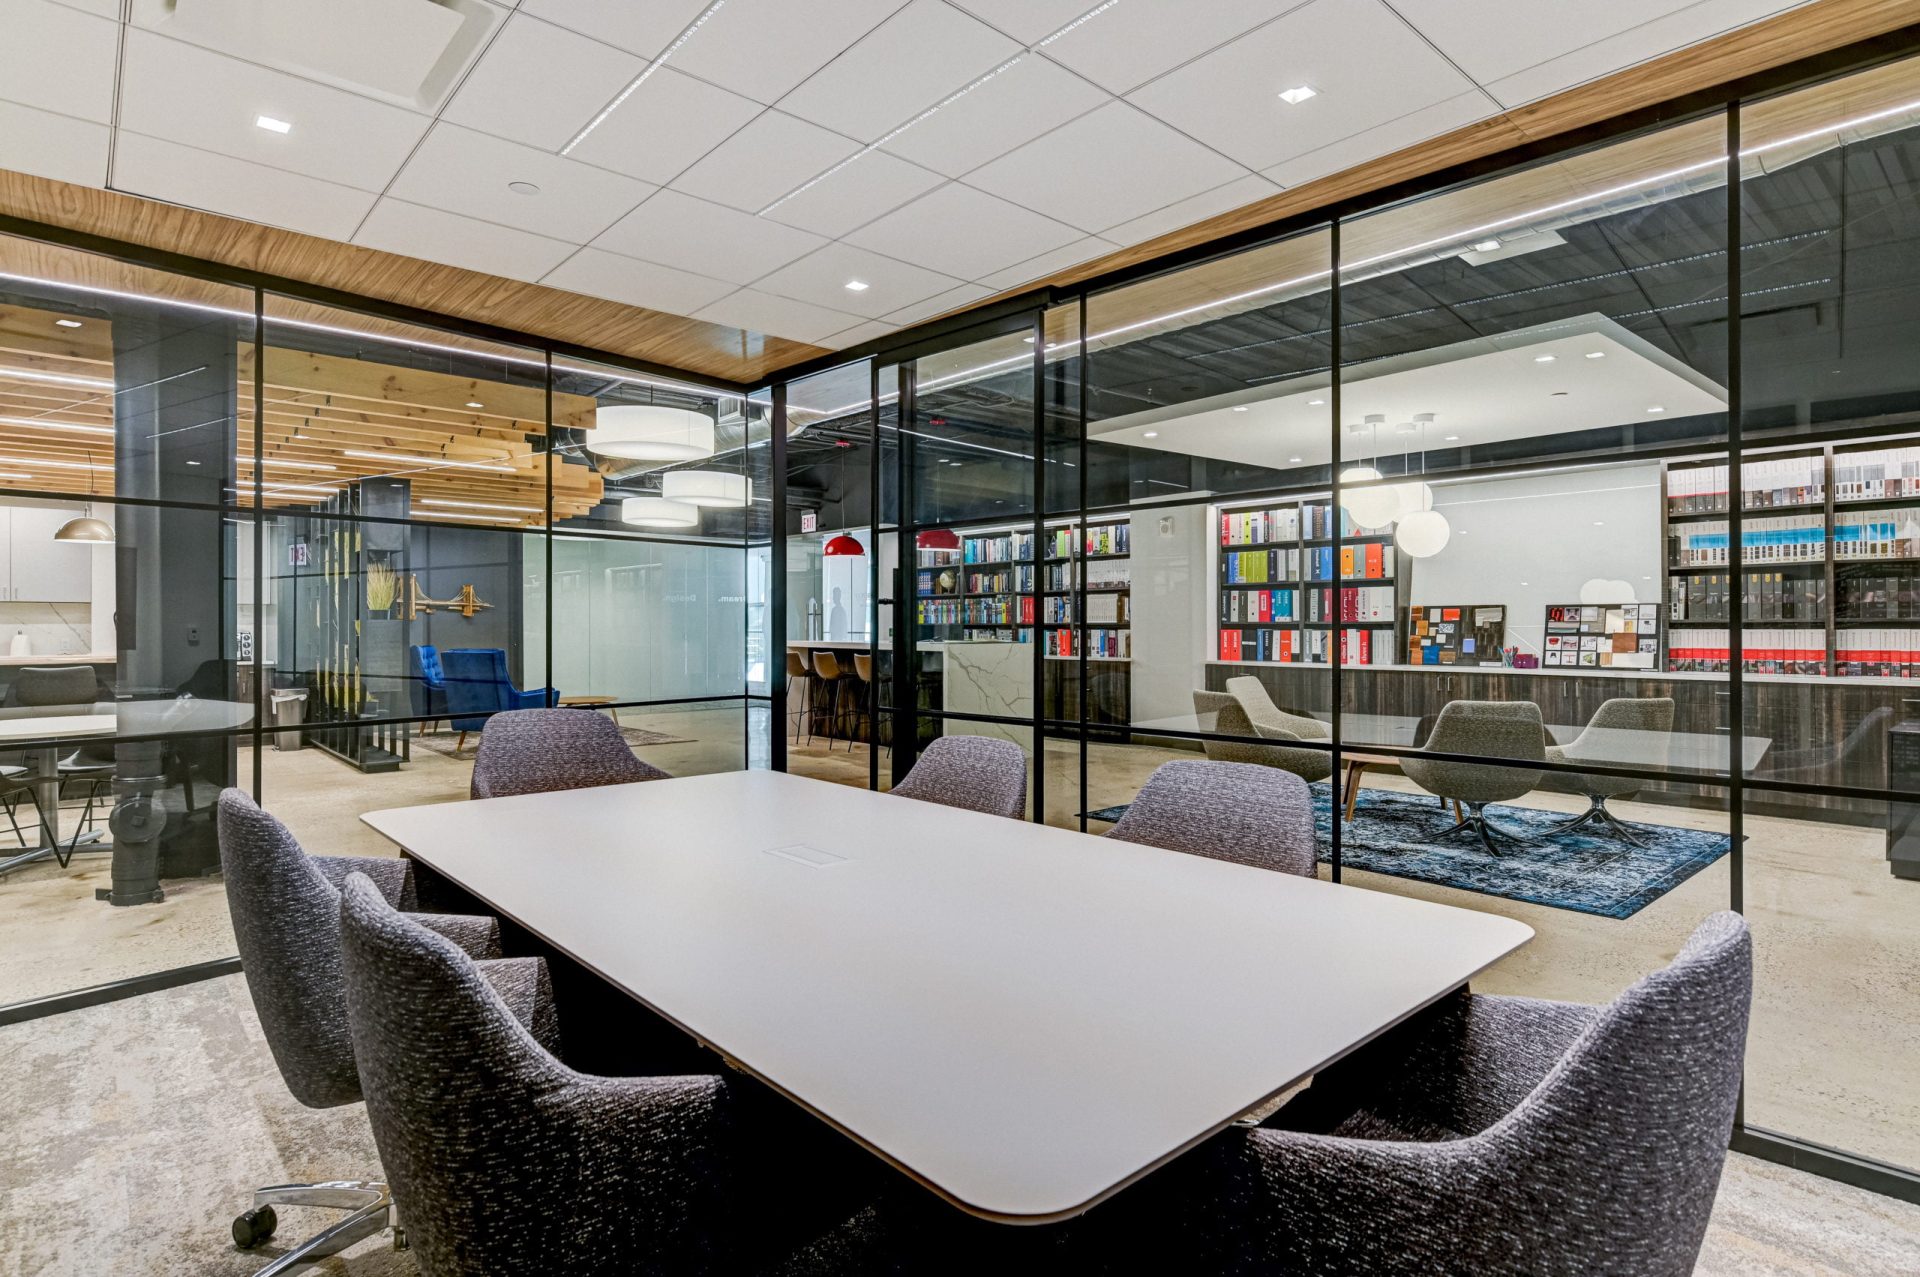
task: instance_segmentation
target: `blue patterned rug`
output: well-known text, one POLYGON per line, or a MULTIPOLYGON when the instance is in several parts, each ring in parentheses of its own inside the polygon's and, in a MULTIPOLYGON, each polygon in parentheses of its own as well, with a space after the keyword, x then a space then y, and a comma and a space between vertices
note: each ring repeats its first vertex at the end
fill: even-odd
MULTIPOLYGON (((1362 791, 1355 819, 1342 833, 1342 858, 1346 867, 1615 919, 1629 918, 1726 854, 1730 843, 1726 834, 1634 823, 1647 845, 1640 848, 1587 826, 1573 833, 1551 834, 1551 826, 1567 818, 1561 813, 1498 805, 1488 808, 1495 827, 1512 831, 1531 841, 1498 840, 1503 853, 1490 856, 1472 835, 1464 833, 1443 840, 1439 836, 1454 822, 1434 798, 1370 788, 1362 791)), ((1320 860, 1328 860, 1331 797, 1325 784, 1313 785, 1320 860)), ((1117 821, 1127 808, 1121 805, 1087 813, 1091 820, 1117 821)))

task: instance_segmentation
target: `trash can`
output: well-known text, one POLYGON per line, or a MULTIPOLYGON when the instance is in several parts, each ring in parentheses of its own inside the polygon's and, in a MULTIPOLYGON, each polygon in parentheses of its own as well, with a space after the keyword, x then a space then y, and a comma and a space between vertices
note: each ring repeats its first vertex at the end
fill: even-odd
POLYGON ((305 689, 277 689, 270 692, 272 724, 275 729, 290 729, 275 731, 274 747, 279 750, 300 750, 303 744, 301 726, 304 720, 304 709, 308 693, 305 689))

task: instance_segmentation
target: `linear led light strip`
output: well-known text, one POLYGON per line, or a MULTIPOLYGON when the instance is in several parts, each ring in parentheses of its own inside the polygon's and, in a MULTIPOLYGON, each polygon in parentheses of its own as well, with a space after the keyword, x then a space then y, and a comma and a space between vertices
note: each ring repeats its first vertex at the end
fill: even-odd
POLYGON ((1101 4, 952 93, 877 140, 862 147, 853 154, 761 209, 759 215, 765 215, 894 139, 959 99, 969 94, 1025 59, 1033 50, 1043 48, 1117 4, 1121 0, 1105 0, 1101 4))
POLYGON ((461 461, 434 457, 349 449, 343 451, 342 455, 359 459, 373 460, 418 466, 429 469, 447 468, 480 470, 504 473, 515 473, 515 467, 504 463, 461 461))
POLYGON ((113 380, 73 375, 49 373, 31 369, 6 367, 0 369, 0 377, 100 389, 113 389, 113 380))
POLYGON ((29 418, 10 416, 0 416, 0 424, 15 425, 37 428, 112 436, 115 432, 113 427, 60 421, 42 418, 29 418))
POLYGON ((246 456, 237 456, 236 463, 241 466, 252 467, 258 465, 269 467, 293 468, 326 471, 333 471, 339 468, 332 464, 270 457, 258 459, 246 456))
POLYGON ((32 459, 7 456, 0 456, 0 465, 46 468, 71 469, 98 471, 111 471, 114 467, 110 465, 88 462, 78 462, 47 458, 32 459))
POLYGON ((658 57, 651 62, 597 115, 562 148, 559 154, 565 156, 581 143, 681 47, 724 5, 725 0, 714 0, 658 57))
MULTIPOLYGON (((480 359, 491 359, 544 372, 547 361, 394 335, 293 318, 269 317, 266 324, 335 334, 417 350, 429 350, 480 359)), ((84 294, 173 307, 252 323, 254 313, 215 305, 154 296, 103 287, 0 271, 0 279, 29 285, 65 289, 84 294)), ((709 398, 736 400, 740 395, 692 384, 652 379, 615 369, 591 368, 555 362, 554 370, 598 377, 624 384, 636 384, 709 398)), ((112 389, 112 381, 96 380, 85 384, 112 389)), ((26 370, 0 369, 0 375, 19 375, 26 370)), ((50 380, 53 374, 27 374, 50 380)), ((185 376, 202 369, 196 369, 174 376, 185 376)))
POLYGON ((514 505, 446 499, 422 498, 419 504, 440 507, 531 514, 537 514, 542 512, 537 508, 514 505))

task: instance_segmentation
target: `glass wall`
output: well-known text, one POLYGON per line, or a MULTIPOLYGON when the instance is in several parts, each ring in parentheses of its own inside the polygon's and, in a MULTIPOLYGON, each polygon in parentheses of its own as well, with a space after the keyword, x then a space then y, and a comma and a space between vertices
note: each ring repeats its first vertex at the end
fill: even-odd
POLYGON ((1041 820, 1103 833, 1162 763, 1201 757, 1275 767, 1310 783, 1324 877, 1522 918, 1537 939, 1475 982, 1489 990, 1599 1003, 1668 960, 1707 913, 1740 908, 1755 927, 1757 988, 1744 1117, 1747 1128, 1920 1170, 1919 1115, 1897 1082, 1920 1026, 1920 833, 1914 624, 1920 541, 1920 392, 1908 353, 1920 331, 1912 209, 1920 206, 1920 67, 1910 62, 1711 112, 1290 234, 1257 247, 1068 299, 1035 318, 1045 360, 1036 385, 1027 333, 902 351, 877 413, 898 409, 903 533, 917 538, 891 617, 912 628, 918 670, 962 661, 999 660, 1009 723, 968 723, 947 704, 941 728, 1046 740, 1041 820))
POLYGON ((367 810, 467 797, 480 726, 496 710, 560 703, 607 713, 639 756, 678 775, 746 767, 754 730, 765 766, 765 615, 779 593, 749 573, 750 542, 770 543, 766 413, 738 396, 502 342, 161 272, 20 238, 0 238, 0 618, 0 722, 11 779, 0 784, 0 1006, 233 955, 212 812, 221 788, 241 785, 317 850, 395 854, 354 817, 367 810))

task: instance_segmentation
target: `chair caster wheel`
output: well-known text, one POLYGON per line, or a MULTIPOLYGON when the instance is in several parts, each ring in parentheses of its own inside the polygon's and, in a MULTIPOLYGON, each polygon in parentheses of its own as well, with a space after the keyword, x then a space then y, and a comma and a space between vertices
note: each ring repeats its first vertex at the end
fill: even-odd
POLYGON ((247 1211, 237 1216, 232 1223, 232 1233, 236 1246, 242 1249, 254 1247, 271 1237, 277 1226, 277 1215, 271 1206, 262 1206, 247 1211))

